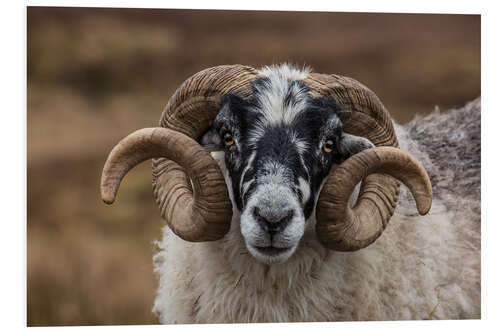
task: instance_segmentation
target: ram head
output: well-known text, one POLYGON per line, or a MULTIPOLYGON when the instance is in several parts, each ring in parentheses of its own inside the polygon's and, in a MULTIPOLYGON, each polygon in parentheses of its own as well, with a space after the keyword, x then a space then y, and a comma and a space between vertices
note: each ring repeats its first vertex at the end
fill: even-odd
POLYGON ((226 65, 206 69, 187 79, 172 96, 164 110, 158 127, 141 129, 131 134, 118 143, 110 153, 104 167, 101 184, 102 199, 107 203, 113 203, 121 180, 130 169, 144 160, 153 158, 153 190, 162 216, 175 234, 189 242, 214 241, 223 238, 230 228, 233 215, 238 213, 239 225, 247 249, 256 258, 265 263, 283 262, 294 253, 307 226, 313 224, 319 241, 327 248, 339 251, 354 251, 370 245, 382 234, 397 205, 400 180, 412 191, 420 215, 429 212, 432 199, 431 184, 423 167, 409 154, 399 149, 391 117, 376 95, 357 81, 346 77, 313 73, 285 66, 257 69, 239 65, 226 65), (224 152, 224 171, 211 155, 215 151, 224 152), (354 205, 348 200, 359 182, 360 189, 354 205))

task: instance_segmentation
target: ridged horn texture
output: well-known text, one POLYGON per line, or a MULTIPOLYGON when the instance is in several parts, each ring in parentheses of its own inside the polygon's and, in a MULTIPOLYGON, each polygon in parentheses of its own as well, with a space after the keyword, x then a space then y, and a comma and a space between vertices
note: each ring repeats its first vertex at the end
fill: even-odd
MULTIPOLYGON (((194 195, 196 200, 198 191, 209 194, 205 199, 203 215, 204 223, 199 223, 195 226, 191 226, 190 215, 193 207, 184 205, 180 200, 184 197, 190 195, 191 183, 194 179, 190 176, 189 165, 183 165, 173 158, 165 155, 159 158, 153 159, 153 187, 154 195, 162 216, 173 231, 180 237, 188 241, 210 241, 222 238, 229 231, 232 214, 232 206, 223 176, 217 166, 218 172, 205 173, 200 176, 205 180, 200 188, 194 188, 194 195)), ((202 71, 187 79, 176 91, 167 104, 160 120, 160 126, 182 133, 196 141, 212 124, 221 106, 221 101, 224 96, 230 93, 238 94, 244 98, 249 96, 252 91, 251 82, 257 77, 257 72, 253 68, 240 65, 224 65, 210 68, 202 71)), ((217 162, 208 154, 211 163, 215 166, 217 162)), ((186 149, 185 154, 191 154, 186 149)))
MULTIPOLYGON (((196 141, 181 133, 168 129, 159 127, 141 129, 134 132, 119 142, 112 150, 104 166, 101 187, 102 200, 109 204, 113 203, 121 180, 130 169, 143 161, 156 157, 165 157, 174 161, 183 168, 191 181, 192 187, 185 184, 178 187, 178 197, 173 206, 172 214, 183 223, 174 223, 170 226, 176 234, 180 234, 188 240, 211 239, 226 232, 228 228, 227 221, 220 219, 220 214, 226 213, 227 206, 217 200, 227 189, 219 167, 207 151, 202 148, 196 141)), ((226 196, 225 200, 229 200, 226 196)))
POLYGON ((330 97, 340 106, 344 132, 368 138, 376 147, 387 146, 395 148, 375 148, 356 155, 332 170, 319 196, 316 211, 316 230, 318 237, 325 247, 339 251, 355 251, 370 245, 380 236, 394 212, 399 194, 399 184, 395 178, 399 179, 409 186, 417 201, 419 212, 424 215, 430 208, 432 197, 430 182, 424 169, 410 156, 397 149, 398 144, 391 118, 388 112, 375 94, 366 87, 353 79, 336 75, 327 75, 312 73, 303 81, 310 87, 312 97, 330 97), (362 183, 356 207, 352 211, 348 206, 348 199, 356 185, 362 179, 362 183))
MULTIPOLYGON (((349 197, 357 183, 368 175, 376 173, 387 174, 403 182, 411 191, 415 199, 419 213, 424 216, 431 208, 432 196, 431 184, 425 170, 414 158, 407 153, 392 147, 377 147, 360 152, 348 159, 332 172, 324 185, 317 207, 317 213, 318 223, 316 228, 318 237, 325 246, 343 251, 354 251, 365 247, 372 243, 380 236, 392 214, 394 205, 391 198, 378 196, 380 189, 374 188, 368 192, 370 196, 365 195, 364 199, 360 200, 352 210, 349 206, 349 197)), ((366 191, 366 185, 361 191, 366 191)))

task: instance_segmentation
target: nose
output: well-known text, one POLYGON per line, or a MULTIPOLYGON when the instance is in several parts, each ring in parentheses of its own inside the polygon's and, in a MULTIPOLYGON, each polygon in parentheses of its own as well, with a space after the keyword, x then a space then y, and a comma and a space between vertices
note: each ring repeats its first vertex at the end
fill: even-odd
POLYGON ((269 209, 260 209, 259 207, 255 207, 253 211, 253 215, 256 220, 262 229, 271 235, 278 233, 285 229, 292 219, 294 215, 293 209, 276 211, 269 209))

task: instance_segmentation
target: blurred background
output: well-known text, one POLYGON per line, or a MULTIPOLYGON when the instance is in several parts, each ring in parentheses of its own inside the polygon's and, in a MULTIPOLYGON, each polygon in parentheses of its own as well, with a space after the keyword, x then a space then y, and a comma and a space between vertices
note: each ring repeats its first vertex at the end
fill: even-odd
POLYGON ((157 282, 152 268, 153 241, 159 238, 163 223, 152 196, 150 162, 142 163, 124 179, 116 204, 110 207, 101 202, 99 191, 100 173, 108 152, 122 137, 139 128, 155 126, 168 99, 177 87, 192 74, 211 66, 237 63, 254 66, 285 62, 311 66, 316 72, 340 74, 356 78, 375 92, 398 122, 405 123, 415 115, 431 112, 437 105, 442 111, 480 96, 480 15, 443 15, 177 10, 114 9, 27 7, 28 92, 27 97, 27 201, 27 318, 29 326, 50 325, 152 324, 158 322, 151 312, 157 282))

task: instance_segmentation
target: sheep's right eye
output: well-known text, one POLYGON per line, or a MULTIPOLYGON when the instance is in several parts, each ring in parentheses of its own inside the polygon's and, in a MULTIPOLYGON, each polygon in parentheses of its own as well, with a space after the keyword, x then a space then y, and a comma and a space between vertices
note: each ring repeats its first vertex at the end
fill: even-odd
POLYGON ((233 145, 234 144, 234 140, 232 136, 229 132, 226 132, 223 137, 223 140, 226 147, 229 147, 233 145))

